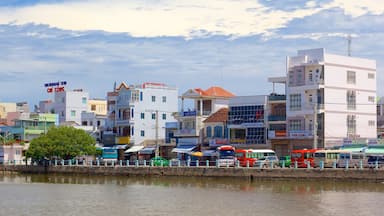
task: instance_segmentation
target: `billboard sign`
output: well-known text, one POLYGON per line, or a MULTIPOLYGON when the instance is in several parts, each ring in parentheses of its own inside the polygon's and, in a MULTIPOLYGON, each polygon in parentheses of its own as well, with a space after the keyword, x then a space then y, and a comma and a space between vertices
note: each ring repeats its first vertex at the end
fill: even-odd
POLYGON ((47 90, 48 93, 59 92, 63 92, 65 91, 65 87, 63 86, 67 85, 67 81, 57 81, 59 82, 55 82, 45 83, 44 86, 47 90))

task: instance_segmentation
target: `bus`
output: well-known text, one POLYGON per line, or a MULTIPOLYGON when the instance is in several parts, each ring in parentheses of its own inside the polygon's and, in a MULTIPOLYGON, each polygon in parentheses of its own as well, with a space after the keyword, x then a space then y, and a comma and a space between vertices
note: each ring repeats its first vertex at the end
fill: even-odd
POLYGON ((235 147, 227 145, 225 145, 217 147, 217 162, 218 162, 217 166, 221 167, 221 166, 225 167, 226 166, 235 166, 236 159, 235 154, 235 147))
POLYGON ((273 150, 269 149, 237 149, 236 152, 236 157, 239 162, 240 166, 245 167, 246 167, 248 163, 249 168, 250 167, 254 166, 255 163, 258 159, 267 157, 268 156, 276 156, 276 154, 273 150))
POLYGON ((364 165, 367 163, 367 158, 365 153, 363 152, 354 152, 350 151, 352 152, 344 152, 340 153, 339 158, 337 163, 337 167, 341 167, 342 168, 347 166, 347 162, 348 163, 348 167, 353 167, 355 168, 360 167, 360 164, 361 162, 363 166, 364 165))
POLYGON ((306 164, 309 162, 311 167, 314 167, 314 154, 316 151, 316 149, 302 149, 298 150, 292 150, 291 155, 291 165, 293 165, 296 163, 297 163, 297 167, 302 168, 307 168, 308 165, 306 164))
POLYGON ((320 162, 323 161, 324 165, 324 167, 333 167, 335 163, 337 167, 338 160, 340 159, 340 154, 343 153, 347 153, 350 151, 340 150, 335 150, 331 149, 329 150, 317 150, 314 154, 314 167, 320 167, 320 162))

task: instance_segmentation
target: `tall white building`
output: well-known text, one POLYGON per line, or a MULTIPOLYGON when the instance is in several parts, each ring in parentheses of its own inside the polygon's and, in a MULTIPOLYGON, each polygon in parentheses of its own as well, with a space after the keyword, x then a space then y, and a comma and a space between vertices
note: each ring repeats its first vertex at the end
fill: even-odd
POLYGON ((376 62, 372 60, 347 56, 343 56, 326 53, 324 49, 299 50, 297 56, 287 57, 287 85, 286 89, 287 101, 287 123, 288 135, 291 140, 291 148, 295 149, 316 147, 321 148, 326 148, 342 144, 345 139, 355 140, 360 139, 371 139, 376 138, 376 62))
POLYGON ((78 90, 58 92, 55 92, 55 98, 51 108, 53 112, 59 115, 59 123, 61 124, 65 122, 74 122, 79 125, 81 125, 82 121, 81 117, 83 112, 88 112, 88 107, 89 93, 85 92, 81 89, 78 90))
POLYGON ((172 87, 159 83, 144 83, 140 85, 131 85, 129 86, 123 83, 115 89, 116 94, 113 94, 113 100, 109 98, 108 100, 109 104, 108 109, 112 108, 115 110, 108 110, 110 119, 115 121, 109 125, 114 127, 112 131, 116 133, 117 139, 116 143, 121 144, 144 145, 149 143, 154 144, 158 142, 164 142, 165 136, 165 122, 175 122, 174 116, 172 115, 178 111, 178 90, 176 87, 172 87), (111 106, 111 101, 115 101, 111 106))

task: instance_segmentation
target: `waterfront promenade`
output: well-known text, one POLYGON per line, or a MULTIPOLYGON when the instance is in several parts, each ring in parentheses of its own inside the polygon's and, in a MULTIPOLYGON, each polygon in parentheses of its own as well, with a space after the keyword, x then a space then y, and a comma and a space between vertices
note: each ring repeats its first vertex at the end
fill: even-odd
POLYGON ((105 165, 101 166, 89 165, 67 165, 63 166, 57 165, 44 166, 28 165, 18 165, 6 164, 0 166, 1 172, 32 173, 60 174, 77 175, 96 175, 119 176, 174 176, 207 177, 230 177, 254 180, 261 179, 276 179, 299 180, 325 180, 350 181, 384 182, 384 169, 368 168, 326 168, 322 169, 318 168, 269 168, 247 167, 222 167, 202 166, 198 167, 178 166, 167 167, 135 165, 134 166, 114 165, 105 165))

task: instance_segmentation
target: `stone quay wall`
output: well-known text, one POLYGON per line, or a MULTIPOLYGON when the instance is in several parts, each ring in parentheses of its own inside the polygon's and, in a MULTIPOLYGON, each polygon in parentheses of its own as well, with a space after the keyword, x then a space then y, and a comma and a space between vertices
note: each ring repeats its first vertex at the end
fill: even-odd
POLYGON ((384 169, 335 169, 329 168, 321 170, 317 168, 304 169, 282 168, 268 169, 233 167, 226 168, 220 167, 161 167, 139 166, 132 166, 128 167, 122 166, 39 166, 13 165, 0 165, 0 170, 4 172, 29 173, 36 174, 61 174, 84 175, 103 175, 136 176, 176 176, 211 177, 228 177, 243 178, 252 180, 261 179, 281 179, 304 180, 327 180, 356 181, 384 182, 384 169))

